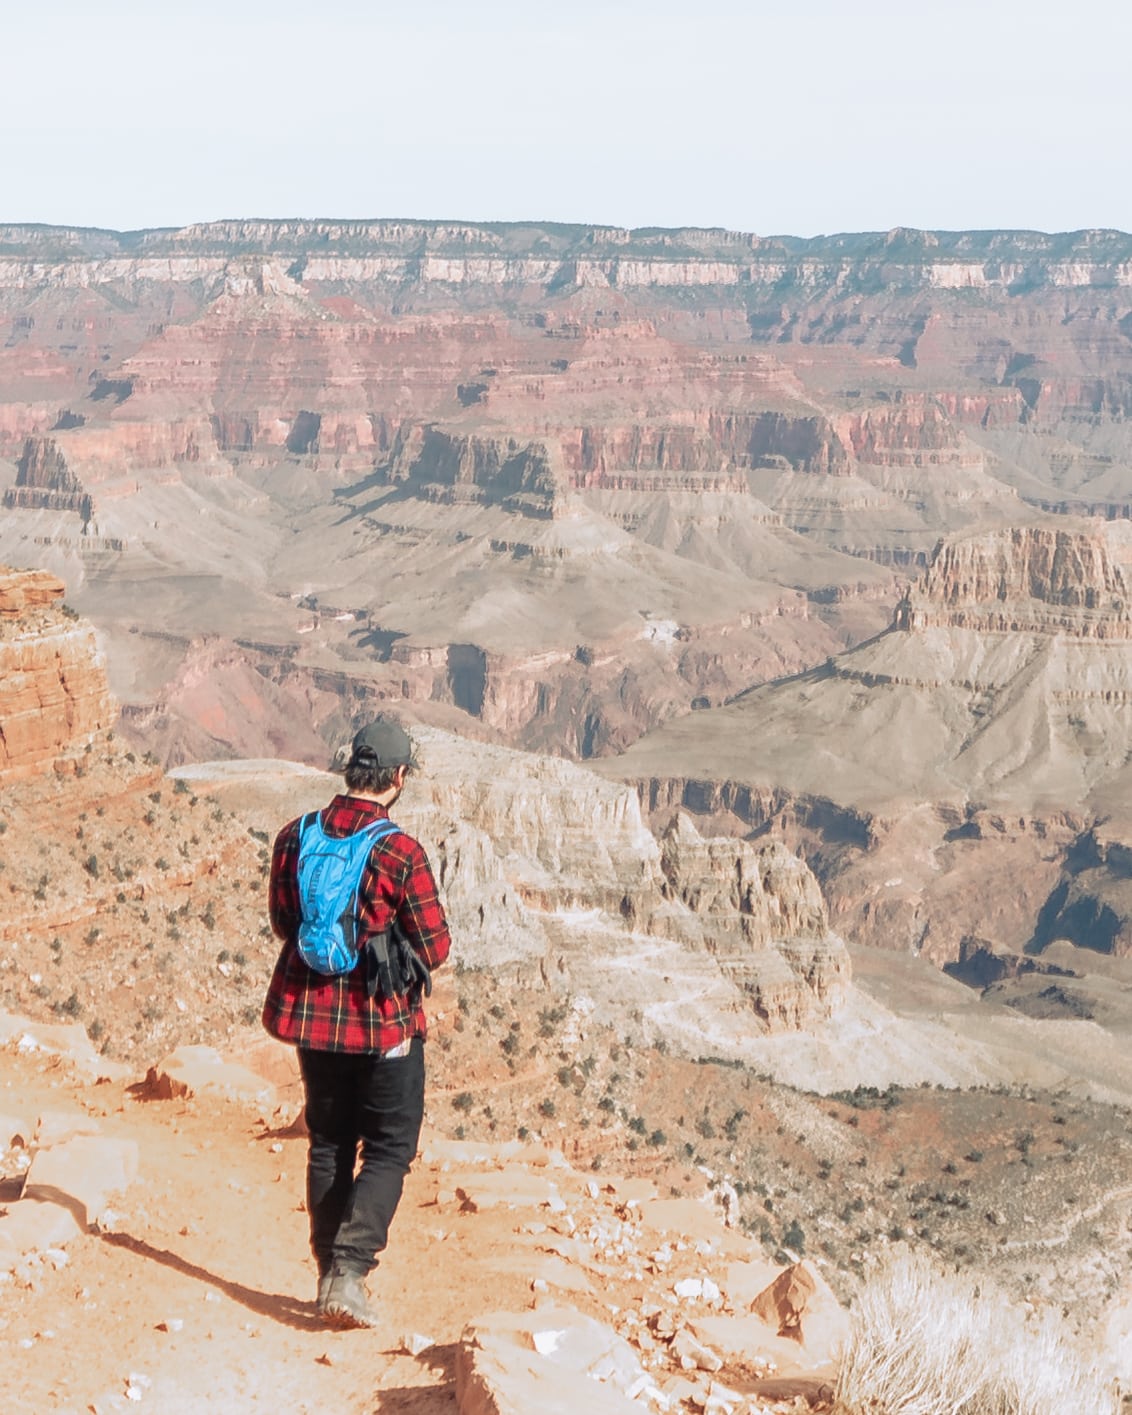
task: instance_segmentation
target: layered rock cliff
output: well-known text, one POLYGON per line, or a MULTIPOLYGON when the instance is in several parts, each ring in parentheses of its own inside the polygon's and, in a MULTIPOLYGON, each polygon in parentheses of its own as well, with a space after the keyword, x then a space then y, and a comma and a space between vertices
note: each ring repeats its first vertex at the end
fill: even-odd
POLYGON ((108 690, 105 665, 91 626, 82 622, 63 605, 64 585, 56 577, 40 572, 19 572, 0 567, 0 774, 0 782, 28 775, 75 757, 117 715, 108 690))
POLYGON ((439 869, 458 929, 473 942, 467 960, 477 966, 512 970, 519 987, 537 978, 589 999, 598 1017, 693 1053, 709 1045, 739 1056, 746 1036, 820 1023, 844 1000, 850 965, 842 942, 831 932, 820 891, 810 870, 777 841, 756 847, 732 838, 703 839, 687 815, 676 815, 659 840, 645 824, 635 791, 609 785, 570 763, 509 752, 427 731, 422 734, 432 809, 421 824, 437 842, 439 869))
POLYGON ((231 260, 287 256, 279 275, 310 279, 409 278, 457 283, 572 283, 621 287, 761 284, 818 288, 844 282, 848 274, 864 286, 863 274, 894 284, 940 290, 1026 290, 1043 283, 1055 288, 1132 285, 1132 238, 1120 232, 1100 230, 1057 235, 1028 232, 928 232, 907 229, 808 239, 758 236, 715 229, 634 230, 564 225, 365 221, 223 221, 172 230, 121 233, 44 227, 0 226, 0 279, 47 277, 76 285, 155 274, 164 279, 193 280, 231 260))
POLYGON ((734 838, 702 838, 686 814, 678 812, 661 838, 661 866, 671 894, 691 910, 710 950, 727 976, 749 997, 755 1012, 775 1028, 828 1016, 843 998, 849 972, 847 953, 831 941, 829 921, 818 884, 806 865, 777 841, 755 845, 734 838), (799 992, 809 1005, 800 1009, 799 992))
POLYGON ((910 632, 938 626, 1002 633, 1062 633, 1082 638, 1125 639, 1132 636, 1132 602, 1124 568, 1114 560, 1112 549, 1103 534, 1033 525, 940 544, 922 581, 898 608, 896 627, 910 632))
POLYGON ((1112 818, 1111 835, 1126 837, 1132 673, 1126 579, 1130 540, 1120 523, 1070 527, 1020 526, 941 543, 923 577, 899 607, 892 630, 792 681, 757 689, 727 706, 666 725, 642 739, 606 769, 636 781, 655 819, 679 805, 738 829, 777 836, 803 852, 820 878, 837 928, 856 941, 916 951, 942 964, 958 958, 964 935, 978 935, 1017 950, 1064 935, 1094 947, 1123 949, 1127 931, 1112 901, 1126 897, 1116 865, 1083 871, 1077 843, 1096 814, 1112 818))

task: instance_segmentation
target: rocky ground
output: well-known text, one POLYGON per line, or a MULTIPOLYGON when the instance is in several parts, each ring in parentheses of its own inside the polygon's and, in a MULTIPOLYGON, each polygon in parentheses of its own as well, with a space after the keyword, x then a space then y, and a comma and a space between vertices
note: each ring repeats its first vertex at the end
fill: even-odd
POLYGON ((17 1024, 0 1056, 0 1114, 6 1173, 0 1222, 0 1340, 6 1349, 5 1408, 12 1411, 239 1410, 432 1412, 578 1408, 579 1390, 601 1409, 679 1409, 685 1400, 719 1412, 827 1408, 833 1344, 845 1319, 825 1285, 804 1267, 791 1279, 739 1230, 728 1227, 701 1178, 697 1197, 672 1198, 667 1185, 580 1170, 550 1146, 446 1141, 430 1122, 399 1213, 393 1244, 370 1286, 382 1319, 374 1332, 330 1332, 315 1319, 302 1194, 306 1142, 295 1126, 294 1070, 275 1059, 276 1085, 238 1065, 163 1068, 181 1094, 164 1099, 84 1048, 81 1039, 17 1024))
POLYGON ((835 1373, 830 1351, 862 1280, 893 1254, 924 1251, 963 1272, 988 1274, 1033 1309, 1063 1308, 1083 1351, 1102 1343, 1119 1364, 1128 1328, 1128 1113, 1071 1098, 1011 1091, 865 1090, 825 1098, 793 1091, 744 1070, 638 1051, 554 1008, 533 1009, 466 971, 439 983, 434 1001, 428 1122, 389 1252, 371 1285, 382 1318, 375 1333, 330 1333, 315 1321, 302 1192, 305 1150, 292 1054, 248 1028, 225 1053, 185 1046, 149 1067, 100 1056, 78 1025, 3 1018, 0 1034, 0 1337, 11 1352, 8 1409, 197 1411, 203 1408, 433 1412, 578 1409, 570 1382, 598 1371, 603 1387, 582 1386, 599 1408, 744 1412, 827 1408, 835 1373), (789 1305, 803 1307, 800 1342, 789 1305))
MULTIPOLYGON (((752 1041, 747 1061, 712 1044, 713 1013, 705 1009, 699 1036, 644 1027, 644 1014, 685 982, 655 979, 652 993, 635 983, 621 1008, 596 1010, 590 978, 545 944, 525 962, 497 960, 495 928, 478 937, 465 859, 449 853, 448 891, 461 927, 454 964, 437 977, 433 1042, 436 1117, 446 1134, 487 1144, 533 1141, 560 1148, 583 1173, 638 1173, 682 1194, 702 1188, 706 1168, 721 1193, 733 1191, 734 1220, 772 1256, 789 1247, 817 1260, 834 1290, 847 1299, 878 1252, 905 1246, 993 1272, 1017 1295, 1050 1298, 1058 1291, 1096 1311, 1120 1297, 1127 1267, 1127 1099, 1132 1087, 1112 1036, 1087 1020, 1037 1023, 987 1003, 921 964, 857 952, 860 986, 821 1026, 752 1041)), ((327 778, 228 774, 219 782, 165 777, 112 738, 98 737, 67 773, 10 784, 5 792, 0 881, 8 900, 0 960, 4 1005, 44 1023, 78 1022, 105 1061, 125 1063, 136 1080, 179 1044, 206 1043, 242 1055, 259 1038, 258 1011, 277 946, 263 918, 267 831, 250 822, 286 816, 278 790, 325 795, 327 778)), ((562 839, 555 858, 557 886, 570 892, 578 861, 562 839)), ((557 829, 548 818, 542 825, 544 845, 557 829)), ((545 889, 528 870, 527 887, 545 889)))

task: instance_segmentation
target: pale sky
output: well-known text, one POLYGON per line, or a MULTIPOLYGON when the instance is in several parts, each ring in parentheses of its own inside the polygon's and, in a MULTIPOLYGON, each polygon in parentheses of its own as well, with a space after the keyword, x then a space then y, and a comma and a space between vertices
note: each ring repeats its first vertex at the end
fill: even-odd
POLYGON ((480 221, 549 220, 635 226, 695 225, 802 235, 908 226, 942 229, 1132 227, 1132 6, 1121 0, 856 0, 604 0, 545 5, 536 0, 419 0, 415 6, 379 0, 181 0, 0 0, 0 220, 131 229, 239 217, 446 218, 480 221))

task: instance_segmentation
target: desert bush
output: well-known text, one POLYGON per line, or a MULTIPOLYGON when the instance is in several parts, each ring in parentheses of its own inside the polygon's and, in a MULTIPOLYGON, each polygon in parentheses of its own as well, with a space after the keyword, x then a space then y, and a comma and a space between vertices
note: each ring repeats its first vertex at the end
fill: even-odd
POLYGON ((1076 1350, 1056 1310, 1029 1316, 984 1282, 945 1272, 920 1255, 899 1257, 865 1285, 854 1307, 852 1325, 837 1383, 835 1409, 838 1415, 1038 1415, 1059 1411, 1089 1411, 1099 1415, 1117 1415, 1120 1400, 1113 1385, 1076 1350))
POLYGON ((894 1108, 900 1104, 902 1097, 894 1086, 882 1091, 875 1087, 858 1085, 853 1091, 843 1090, 830 1093, 830 1099, 846 1104, 857 1109, 881 1108, 887 1110, 894 1108))

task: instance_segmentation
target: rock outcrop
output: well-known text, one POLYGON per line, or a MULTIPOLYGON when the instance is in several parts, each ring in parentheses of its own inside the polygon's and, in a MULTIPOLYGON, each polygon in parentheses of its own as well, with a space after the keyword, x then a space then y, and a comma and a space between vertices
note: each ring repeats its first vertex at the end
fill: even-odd
POLYGON ((21 508, 58 510, 77 512, 85 525, 92 517, 93 503, 80 482, 70 470, 62 452, 53 439, 29 437, 18 464, 15 484, 5 492, 4 504, 8 509, 21 508))
MULTIPOLYGON (((398 808, 397 818, 428 844, 466 968, 481 970, 519 990, 547 988, 562 1004, 580 998, 586 1015, 645 1041, 661 1038, 675 1052, 741 1057, 753 1038, 821 1023, 837 1012, 845 997, 850 970, 844 946, 832 931, 810 870, 777 842, 755 846, 734 838, 702 839, 688 818, 678 819, 662 841, 645 824, 636 792, 604 781, 571 763, 462 740, 434 729, 417 728, 425 770, 398 808)), ((248 800, 275 801, 270 819, 281 820, 326 799, 337 783, 317 772, 271 771, 267 764, 184 767, 184 777, 246 811, 248 800)))
POLYGON ((913 632, 935 626, 1000 633, 1067 634, 1077 638, 1124 639, 1132 636, 1132 605, 1126 573, 1103 534, 1033 525, 940 543, 923 579, 897 610, 896 627, 913 632))
POLYGON ((966 935, 983 936, 1012 951, 1062 935, 1095 947, 1124 936, 1118 849, 1108 885, 1084 869, 1078 844, 1095 812, 1112 812, 1123 822, 1122 790, 1132 739, 1126 713, 1132 686, 1124 526, 1021 526, 942 543, 925 574, 898 609, 892 630, 798 679, 746 694, 732 705, 668 725, 623 754, 615 772, 637 780, 654 817, 679 805, 782 837, 816 866, 837 928, 854 940, 921 952, 941 964, 959 960, 966 935))
POLYGON ((725 973, 750 997, 755 1011, 774 1027, 790 1027, 837 1007, 848 978, 848 957, 841 946, 831 941, 828 917, 817 882, 808 867, 778 841, 756 845, 730 838, 702 838, 686 814, 678 813, 661 839, 661 867, 672 895, 687 905, 725 973), (809 1005, 799 1008, 799 986, 809 1005))
POLYGON ((65 608, 63 582, 42 572, 20 572, 0 568, 0 678, 4 685, 0 714, 0 781, 45 769, 82 751, 96 733, 107 727, 117 713, 109 694, 104 661, 91 627, 65 608))
POLYGON ((732 838, 702 839, 687 816, 678 817, 660 841, 646 828, 635 792, 610 787, 571 764, 465 745, 429 733, 424 740, 445 784, 434 788, 434 799, 464 823, 439 847, 440 869, 453 907, 482 942, 472 955, 480 966, 499 967, 509 912, 528 957, 536 937, 541 975, 567 981, 567 991, 589 997, 599 1017, 616 1021, 628 1002, 650 1037, 661 1036, 679 1048, 702 1049, 713 1036, 725 1052, 742 1048, 744 1030, 784 1031, 827 1019, 842 1001, 850 967, 843 945, 831 932, 817 883, 806 866, 777 842, 758 848, 732 838), (647 974, 633 965, 641 953, 652 960, 647 974), (702 1012, 698 1022, 690 1014, 693 996, 702 1012), (671 1033, 666 1029, 681 1010, 686 1014, 671 1033), (479 836, 469 855, 468 826, 479 836), (522 907, 506 909, 508 896, 522 907))

